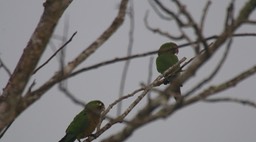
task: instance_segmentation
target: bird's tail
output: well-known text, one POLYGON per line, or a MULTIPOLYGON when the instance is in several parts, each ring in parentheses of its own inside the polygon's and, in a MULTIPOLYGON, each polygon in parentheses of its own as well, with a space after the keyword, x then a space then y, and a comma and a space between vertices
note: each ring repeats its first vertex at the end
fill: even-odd
POLYGON ((67 134, 58 142, 73 142, 77 139, 76 138, 73 134, 67 134))

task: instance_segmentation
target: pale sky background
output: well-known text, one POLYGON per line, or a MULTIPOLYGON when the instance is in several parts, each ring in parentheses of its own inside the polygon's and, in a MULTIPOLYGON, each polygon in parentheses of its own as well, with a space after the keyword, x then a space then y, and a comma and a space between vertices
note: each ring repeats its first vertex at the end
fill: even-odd
MULTIPOLYGON (((198 103, 178 111, 169 118, 156 121, 135 131, 127 141, 131 142, 154 141, 193 142, 239 142, 243 141, 248 142, 254 142, 256 138, 256 109, 250 107, 232 103, 217 103, 213 104, 203 103, 198 103)), ((56 86, 49 91, 38 101, 30 107, 18 117, 1 141, 4 142, 13 142, 18 141, 55 142, 59 140, 64 136, 65 130, 75 115, 82 110, 81 106, 75 104, 62 93, 61 93, 56 86)), ((62 35, 64 22, 69 16, 69 38, 75 31, 79 32, 67 48, 67 57, 66 61, 70 61, 96 39, 110 24, 118 12, 119 0, 75 0, 65 12, 56 29, 55 35, 62 35)), ((1 1, 0 8, 0 57, 12 71, 15 67, 43 11, 43 1, 27 0, 20 1, 16 0, 1 1)), ((72 93, 80 99, 86 102, 95 99, 101 99, 107 106, 115 100, 118 96, 120 80, 124 62, 120 62, 89 71, 68 80, 69 88, 72 93)), ((133 54, 137 53, 141 53, 158 49, 161 44, 169 40, 168 39, 148 31, 144 26, 143 19, 146 11, 149 10, 149 19, 150 25, 164 29, 170 32, 179 33, 169 22, 164 22, 157 17, 147 1, 138 0, 134 1, 136 22, 135 26, 133 54)), ((227 60, 215 79, 209 83, 213 85, 229 79, 252 66, 255 65, 256 42, 255 37, 235 38, 227 60)), ((85 67, 102 61, 116 57, 122 57, 126 55, 128 42, 129 20, 127 16, 121 28, 92 56, 82 64, 79 68, 85 67)), ((125 95, 140 87, 140 83, 147 81, 149 57, 131 60, 125 87, 125 95)), ((217 0, 213 1, 206 20, 205 31, 205 35, 219 34, 223 28, 223 21, 229 1, 217 0)), ((247 79, 234 88, 228 90, 218 94, 217 96, 229 96, 248 99, 256 101, 255 92, 256 76, 253 76, 249 79, 247 79)), ((206 77, 217 64, 224 50, 223 46, 213 58, 211 61, 207 62, 193 78, 182 87, 182 92, 186 92, 190 88, 194 86, 196 82, 206 77)), ((36 88, 49 79, 58 69, 58 63, 56 57, 34 76, 30 80, 36 80, 36 88)), ((206 1, 202 0, 193 1, 185 0, 182 2, 187 4, 187 8, 198 22, 200 18, 206 1)), ((125 124, 117 124, 95 140, 96 142, 116 132, 125 124)), ((190 58, 194 55, 190 47, 180 49, 179 58, 185 57, 190 58)), ((0 85, 3 89, 9 77, 1 68, 0 73, 0 85)), ((256 33, 255 26, 248 25, 239 29, 237 32, 247 32, 256 33)), ((40 64, 50 57, 53 51, 49 46, 43 56, 39 64, 40 64)), ((237 0, 235 6, 237 14, 244 1, 242 0, 237 0)), ((142 106, 138 105, 128 117, 129 119, 142 106)), ((61 41, 54 39, 50 41, 58 47, 61 41)), ((153 78, 157 78, 158 74, 154 65, 153 78)), ((168 1, 164 1, 172 8, 175 8, 174 4, 168 1)), ((255 20, 256 16, 256 11, 250 18, 255 20)), ((124 102, 127 106, 131 101, 131 99, 124 102)), ((112 116, 116 114, 115 108, 111 114, 112 116)), ((177 44, 181 44, 185 42, 177 42, 177 44)))

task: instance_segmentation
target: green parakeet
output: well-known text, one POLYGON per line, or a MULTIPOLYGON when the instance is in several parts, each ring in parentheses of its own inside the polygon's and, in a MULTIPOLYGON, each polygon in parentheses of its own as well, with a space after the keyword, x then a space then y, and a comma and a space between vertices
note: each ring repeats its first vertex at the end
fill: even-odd
MULTIPOLYGON (((178 47, 175 43, 171 42, 167 42, 162 45, 158 51, 158 56, 156 60, 156 63, 157 71, 162 74, 169 68, 175 64, 179 61, 177 56, 175 55, 179 53, 178 47)), ((171 76, 165 76, 164 83, 165 85, 171 82, 178 74, 171 76)), ((180 88, 176 88, 179 89, 174 92, 181 94, 180 93, 180 88)))
MULTIPOLYGON (((169 68, 175 64, 179 61, 177 56, 174 54, 178 54, 178 47, 175 43, 171 42, 166 42, 168 43, 163 44, 158 51, 158 56, 156 60, 156 63, 157 71, 162 74, 169 68)), ((170 79, 172 78, 168 77, 165 77, 165 81, 164 84, 168 84, 171 80, 170 79)))
POLYGON ((104 105, 101 101, 97 100, 94 100, 85 105, 85 108, 77 115, 75 117, 66 130, 66 135, 58 142, 73 142, 77 139, 80 142, 80 139, 90 136, 91 134, 95 129, 99 123, 101 118, 101 114, 104 110, 105 109, 104 105))

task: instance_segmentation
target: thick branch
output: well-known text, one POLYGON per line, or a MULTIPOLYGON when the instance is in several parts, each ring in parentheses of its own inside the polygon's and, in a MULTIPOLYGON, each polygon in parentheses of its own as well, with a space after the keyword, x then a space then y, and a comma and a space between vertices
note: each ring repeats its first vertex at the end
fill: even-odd
POLYGON ((47 0, 44 4, 45 9, 43 14, 41 18, 24 51, 15 69, 6 86, 3 91, 1 98, 0 107, 1 111, 0 112, 0 131, 11 122, 19 113, 17 106, 20 101, 21 96, 37 64, 41 57, 41 56, 45 49, 48 42, 51 37, 57 23, 60 18, 65 10, 73 0, 65 0, 61 1, 55 0, 47 0))

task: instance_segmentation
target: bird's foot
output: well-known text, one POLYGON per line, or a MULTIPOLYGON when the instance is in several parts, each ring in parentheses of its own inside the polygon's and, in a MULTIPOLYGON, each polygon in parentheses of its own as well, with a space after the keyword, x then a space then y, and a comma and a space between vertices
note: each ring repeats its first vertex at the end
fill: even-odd
POLYGON ((171 82, 167 79, 164 79, 163 84, 166 85, 170 83, 171 82))
POLYGON ((92 137, 94 139, 98 138, 97 137, 95 134, 91 134, 87 137, 92 137))

